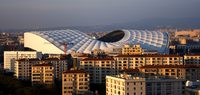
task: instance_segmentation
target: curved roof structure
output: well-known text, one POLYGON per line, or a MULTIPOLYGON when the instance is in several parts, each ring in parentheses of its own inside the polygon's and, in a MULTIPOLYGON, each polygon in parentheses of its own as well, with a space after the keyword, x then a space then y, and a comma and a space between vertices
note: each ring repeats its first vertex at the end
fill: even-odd
POLYGON ((98 39, 95 39, 82 32, 75 30, 57 30, 53 31, 43 31, 27 32, 24 34, 25 38, 24 46, 44 53, 55 54, 63 54, 64 52, 64 47, 65 49, 64 43, 68 44, 67 47, 67 53, 69 53, 72 51, 83 53, 92 53, 90 52, 96 49, 100 49, 103 50, 107 52, 112 52, 113 47, 114 48, 119 48, 128 43, 135 44, 140 44, 142 48, 149 50, 156 50, 160 53, 165 53, 168 47, 168 42, 169 42, 168 38, 168 34, 165 32, 152 31, 142 30, 118 30, 111 32, 104 36, 98 39))

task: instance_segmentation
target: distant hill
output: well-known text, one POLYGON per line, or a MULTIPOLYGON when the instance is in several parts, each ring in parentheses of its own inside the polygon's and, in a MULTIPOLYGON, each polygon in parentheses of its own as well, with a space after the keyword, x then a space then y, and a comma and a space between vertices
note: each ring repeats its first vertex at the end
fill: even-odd
POLYGON ((133 22, 121 23, 109 25, 105 25, 91 26, 66 26, 50 28, 29 29, 16 29, 18 30, 13 29, 1 30, 0 28, 0 31, 12 31, 10 32, 17 31, 28 31, 51 30, 69 29, 76 29, 84 32, 107 31, 111 31, 119 29, 148 29, 148 30, 164 28, 169 28, 186 29, 200 29, 200 18, 187 18, 169 19, 159 18, 155 18, 153 19, 146 19, 133 22))

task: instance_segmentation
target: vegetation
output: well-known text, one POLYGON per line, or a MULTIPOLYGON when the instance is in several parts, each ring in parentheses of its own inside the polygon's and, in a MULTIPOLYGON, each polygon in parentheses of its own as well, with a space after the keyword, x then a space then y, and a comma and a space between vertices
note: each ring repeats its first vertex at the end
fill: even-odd
POLYGON ((0 95, 60 95, 61 93, 61 91, 59 91, 59 86, 58 88, 56 84, 55 87, 51 88, 48 88, 44 86, 35 87, 31 86, 31 82, 29 81, 20 81, 16 79, 12 76, 13 74, 8 73, 4 73, 1 69, 0 74, 0 95))

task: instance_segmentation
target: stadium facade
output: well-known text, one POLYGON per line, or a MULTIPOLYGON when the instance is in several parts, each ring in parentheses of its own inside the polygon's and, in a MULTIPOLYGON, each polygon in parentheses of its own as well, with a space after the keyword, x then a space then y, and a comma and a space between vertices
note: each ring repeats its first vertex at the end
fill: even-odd
POLYGON ((24 46, 28 48, 30 48, 37 51, 40 51, 45 54, 64 54, 65 48, 64 42, 66 45, 67 43, 67 53, 69 53, 73 51, 81 53, 91 53, 92 50, 99 49, 103 50, 106 52, 112 52, 113 48, 119 48, 123 47, 124 44, 140 44, 142 48, 151 51, 157 50, 160 53, 164 53, 168 52, 168 48, 169 42, 168 33, 166 32, 153 31, 141 30, 117 30, 109 33, 102 37, 98 39, 96 39, 84 33, 77 30, 55 30, 53 31, 38 31, 28 32, 24 33, 24 46))

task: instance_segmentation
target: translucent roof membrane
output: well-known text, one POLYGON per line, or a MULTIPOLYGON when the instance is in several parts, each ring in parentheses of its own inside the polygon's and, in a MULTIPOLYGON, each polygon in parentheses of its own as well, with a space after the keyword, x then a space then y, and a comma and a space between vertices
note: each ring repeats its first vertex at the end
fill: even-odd
MULTIPOLYGON (((105 42, 102 40, 94 39, 86 34, 77 30, 57 30, 53 31, 42 31, 30 32, 41 37, 47 40, 54 45, 60 49, 64 51, 63 44, 63 43, 70 44, 68 45, 67 46, 68 51, 67 49, 68 54, 71 50, 78 52, 85 53, 90 53, 92 50, 97 49, 101 49, 107 51, 107 50, 111 50, 112 48, 116 48, 121 47, 125 44, 129 43, 133 44, 137 44, 140 43, 142 48, 146 49, 147 50, 156 50, 161 53, 165 53, 168 46, 168 34, 165 32, 152 31, 142 30, 121 30, 123 35, 121 39, 114 42, 113 41, 111 42, 107 41, 105 42)), ((109 38, 109 35, 106 35, 105 39, 104 37, 100 38, 106 40, 107 38, 112 39, 113 38, 117 39, 116 37, 120 35, 115 36, 115 32, 117 33, 116 31, 114 31, 110 33, 113 36, 109 38)), ((119 35, 119 30, 118 32, 119 35)))

